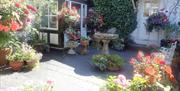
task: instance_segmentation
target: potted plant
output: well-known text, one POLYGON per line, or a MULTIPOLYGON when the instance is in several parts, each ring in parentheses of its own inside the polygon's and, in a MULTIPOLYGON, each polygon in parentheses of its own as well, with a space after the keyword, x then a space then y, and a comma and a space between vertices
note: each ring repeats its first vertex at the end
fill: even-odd
POLYGON ((37 53, 36 50, 33 49, 30 45, 26 44, 22 44, 22 50, 24 58, 24 60, 27 64, 28 67, 32 69, 33 68, 37 65, 38 65, 38 64, 42 57, 42 54, 41 53, 37 53))
POLYGON ((124 63, 122 58, 120 56, 116 55, 110 55, 108 59, 108 66, 107 64, 108 68, 107 69, 111 71, 116 71, 120 70, 123 65, 123 63, 124 63))
POLYGON ((4 65, 6 63, 5 58, 5 56, 9 54, 10 53, 10 49, 7 48, 7 43, 12 39, 11 37, 11 33, 15 32, 16 31, 20 30, 26 26, 26 23, 29 22, 25 20, 27 20, 27 16, 31 13, 35 13, 36 11, 36 9, 30 5, 28 5, 25 3, 23 3, 24 1, 19 2, 14 0, 13 1, 11 0, 3 0, 3 1, 1 0, 0 5, 1 5, 0 10, 0 65, 4 65))
POLYGON ((149 32, 153 32, 151 31, 155 29, 156 30, 160 30, 161 29, 169 23, 168 17, 167 17, 165 13, 161 12, 157 12, 159 13, 155 13, 148 17, 147 21, 146 28, 149 32))
POLYGON ((123 62, 124 63, 122 58, 120 56, 113 54, 114 55, 103 54, 99 54, 101 55, 97 55, 93 56, 92 60, 93 58, 93 62, 97 68, 98 67, 101 71, 107 70, 112 71, 116 71, 121 70, 119 69, 123 66, 123 62))
POLYGON ((24 63, 24 56, 21 50, 17 50, 17 51, 8 56, 7 58, 9 62, 9 65, 13 71, 20 71, 24 63))
POLYGON ((80 44, 81 42, 81 45, 85 46, 89 45, 89 42, 90 38, 88 37, 81 37, 80 44))
POLYGON ((11 38, 10 34, 8 33, 7 33, 0 31, 0 66, 7 64, 6 57, 8 55, 11 53, 11 49, 7 47, 8 43, 8 42, 11 38))

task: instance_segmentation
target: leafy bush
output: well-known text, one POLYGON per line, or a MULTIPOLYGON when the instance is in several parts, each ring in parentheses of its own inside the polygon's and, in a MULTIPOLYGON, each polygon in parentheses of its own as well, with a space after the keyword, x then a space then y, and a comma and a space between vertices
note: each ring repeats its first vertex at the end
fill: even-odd
POLYGON ((116 55, 109 55, 105 54, 102 54, 98 55, 93 56, 92 60, 93 58, 93 63, 98 67, 100 67, 98 68, 102 71, 105 70, 110 67, 115 67, 119 68, 122 67, 123 63, 124 63, 122 58, 120 56, 116 55))
POLYGON ((115 27, 119 30, 117 32, 120 36, 120 37, 124 38, 128 36, 136 27, 137 22, 136 21, 136 14, 133 8, 133 4, 132 4, 131 0, 94 0, 95 10, 101 14, 104 18, 104 27, 103 25, 102 30, 106 30, 110 28, 115 27))

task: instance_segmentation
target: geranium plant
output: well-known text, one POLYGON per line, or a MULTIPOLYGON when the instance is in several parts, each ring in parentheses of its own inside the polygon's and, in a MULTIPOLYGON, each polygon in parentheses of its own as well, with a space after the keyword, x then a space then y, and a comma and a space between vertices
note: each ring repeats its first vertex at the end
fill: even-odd
POLYGON ((166 26, 169 22, 168 18, 165 13, 161 12, 157 12, 159 13, 155 13, 148 17, 146 27, 149 32, 150 32, 154 29, 158 30, 161 29, 166 26))
POLYGON ((60 12, 59 12, 60 26, 60 27, 64 27, 65 29, 73 26, 79 21, 80 17, 80 16, 76 8, 77 7, 72 7, 71 9, 67 7, 67 5, 68 4, 64 3, 60 12))
POLYGON ((10 40, 11 35, 10 33, 21 29, 25 27, 28 21, 29 20, 27 16, 31 13, 36 13, 36 7, 35 9, 32 5, 26 4, 27 3, 23 0, 1 0, 0 3, 1 7, 0 5, 0 40, 1 46, 4 46, 7 42, 8 41, 10 40))
POLYGON ((169 91, 175 88, 176 80, 173 74, 171 67, 168 65, 166 65, 165 59, 163 58, 165 58, 163 54, 159 53, 152 53, 149 55, 145 56, 143 52, 139 51, 137 57, 130 60, 130 64, 132 64, 134 69, 134 73, 141 74, 148 82, 148 86, 151 90, 156 91, 158 91, 160 89, 165 89, 169 88, 170 89, 165 91, 169 91))
POLYGON ((22 28, 24 26, 22 25, 26 23, 23 22, 26 22, 27 18, 26 20, 27 16, 31 13, 35 13, 36 12, 36 8, 35 8, 32 6, 27 4, 22 0, 18 2, 19 1, 13 0, 4 0, 0 2, 1 5, 0 10, 0 31, 8 32, 9 31, 16 31, 22 28))
POLYGON ((146 79, 144 78, 139 74, 135 74, 132 79, 132 80, 126 78, 124 75, 120 74, 117 76, 109 76, 107 80, 108 81, 105 88, 102 89, 102 91, 143 91, 143 90, 145 87, 147 83, 146 79))

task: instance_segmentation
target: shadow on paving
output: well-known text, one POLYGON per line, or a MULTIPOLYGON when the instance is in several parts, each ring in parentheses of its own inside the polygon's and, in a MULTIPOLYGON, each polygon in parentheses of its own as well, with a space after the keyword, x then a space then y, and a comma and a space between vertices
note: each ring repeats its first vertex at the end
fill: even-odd
POLYGON ((132 76, 132 68, 129 64, 129 60, 136 55, 137 51, 129 50, 118 52, 119 51, 110 50, 110 54, 117 54, 124 58, 125 62, 125 64, 121 71, 113 72, 107 72, 109 71, 103 72, 99 70, 95 67, 94 66, 92 62, 92 56, 100 53, 100 50, 98 50, 94 48, 89 48, 89 53, 86 55, 82 55, 78 54, 74 55, 69 55, 64 52, 64 54, 62 51, 52 50, 48 53, 45 53, 43 58, 42 61, 42 62, 46 62, 50 60, 54 60, 62 63, 63 64, 67 65, 74 68, 74 72, 79 75, 84 76, 94 76, 98 77, 102 79, 106 79, 108 75, 114 74, 116 75, 121 73, 125 75, 129 78, 133 77, 132 76))
MULTIPOLYGON (((133 77, 132 76, 132 68, 129 64, 129 60, 136 55, 137 51, 131 50, 121 51, 121 52, 113 50, 110 50, 110 54, 117 54, 124 58, 125 62, 125 64, 122 69, 122 70, 115 72, 109 72, 107 71, 103 72, 98 69, 93 65, 92 60, 92 56, 100 53, 100 50, 98 50, 94 48, 89 48, 89 53, 86 55, 82 55, 78 54, 74 55, 69 55, 64 52, 65 51, 53 50, 49 51, 51 52, 45 53, 43 54, 43 58, 41 62, 41 63, 45 63, 51 60, 54 60, 61 63, 71 67, 74 68, 74 73, 81 76, 95 76, 102 79, 106 79, 108 75, 112 75, 112 74, 116 75, 119 74, 123 74, 129 78, 133 77)), ((3 75, 11 74, 14 72, 9 69, 11 68, 5 67, 4 69, 0 71, 0 74, 3 75)), ((25 68, 18 73, 25 73, 31 71, 25 68)), ((56 65, 52 64, 50 65, 56 66, 56 65)), ((58 69, 61 69, 61 67, 58 67, 58 69)))

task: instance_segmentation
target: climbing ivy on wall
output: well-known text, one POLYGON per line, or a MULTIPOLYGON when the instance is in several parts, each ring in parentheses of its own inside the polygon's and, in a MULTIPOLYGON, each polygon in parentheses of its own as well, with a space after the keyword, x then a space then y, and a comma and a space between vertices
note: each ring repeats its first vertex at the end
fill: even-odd
POLYGON ((104 23, 105 23, 102 29, 105 30, 110 29, 108 28, 116 27, 118 29, 117 33, 119 34, 121 38, 126 38, 136 27, 137 22, 136 21, 136 13, 133 8, 133 5, 131 0, 94 0, 95 10, 103 15, 104 19, 104 23))

